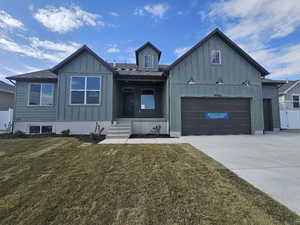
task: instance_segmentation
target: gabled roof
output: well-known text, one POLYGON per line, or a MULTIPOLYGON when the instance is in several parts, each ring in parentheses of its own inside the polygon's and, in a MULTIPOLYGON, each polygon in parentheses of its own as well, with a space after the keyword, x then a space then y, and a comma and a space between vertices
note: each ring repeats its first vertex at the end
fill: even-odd
POLYGON ((56 81, 57 79, 57 75, 50 70, 40 70, 42 71, 38 71, 27 73, 14 76, 7 77, 6 79, 11 80, 43 80, 56 81))
POLYGON ((84 45, 76 51, 65 59, 51 69, 51 71, 55 73, 65 65, 70 62, 77 56, 83 52, 86 51, 90 53, 92 55, 102 64, 109 70, 112 72, 114 71, 113 67, 108 63, 100 57, 98 55, 85 45, 84 45))
POLYGON ((2 81, 0 81, 0 92, 13 93, 15 93, 15 86, 13 86, 2 81))
POLYGON ((258 63, 250 56, 236 44, 221 31, 218 28, 214 30, 203 39, 195 45, 188 51, 180 57, 174 62, 169 66, 169 70, 173 68, 179 63, 184 60, 184 59, 190 55, 197 49, 201 46, 212 37, 212 36, 217 35, 231 47, 234 49, 242 56, 261 73, 262 76, 265 76, 269 74, 269 72, 263 67, 258 63))
POLYGON ((136 62, 137 66, 139 64, 138 61, 138 56, 139 52, 140 52, 146 48, 147 47, 149 47, 156 51, 158 55, 158 61, 160 60, 161 52, 159 49, 150 42, 149 41, 147 42, 135 51, 136 57, 136 62))
POLYGON ((282 85, 279 89, 279 93, 281 94, 285 94, 287 93, 296 86, 300 83, 300 80, 296 80, 292 81, 286 81, 284 85, 282 85))

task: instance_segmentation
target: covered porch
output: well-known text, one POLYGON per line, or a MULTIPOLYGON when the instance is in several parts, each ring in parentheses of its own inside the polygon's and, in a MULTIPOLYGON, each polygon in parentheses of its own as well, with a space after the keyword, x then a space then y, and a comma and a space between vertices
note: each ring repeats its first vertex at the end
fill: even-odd
POLYGON ((126 124, 131 126, 131 134, 150 134, 155 126, 161 126, 161 134, 169 134, 168 115, 169 104, 168 89, 168 83, 165 76, 152 76, 140 75, 136 76, 132 75, 119 75, 114 78, 114 108, 113 106, 114 114, 114 120, 116 124, 126 124))

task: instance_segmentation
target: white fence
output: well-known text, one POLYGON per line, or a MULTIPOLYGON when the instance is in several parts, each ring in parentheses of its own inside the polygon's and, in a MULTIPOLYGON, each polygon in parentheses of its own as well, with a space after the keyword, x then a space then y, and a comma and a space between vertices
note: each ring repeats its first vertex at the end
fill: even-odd
POLYGON ((0 130, 7 130, 11 129, 11 125, 13 120, 13 109, 9 109, 8 111, 0 111, 0 130))
POLYGON ((284 129, 300 129, 300 105, 291 101, 287 101, 283 102, 280 102, 280 112, 281 128, 284 129))

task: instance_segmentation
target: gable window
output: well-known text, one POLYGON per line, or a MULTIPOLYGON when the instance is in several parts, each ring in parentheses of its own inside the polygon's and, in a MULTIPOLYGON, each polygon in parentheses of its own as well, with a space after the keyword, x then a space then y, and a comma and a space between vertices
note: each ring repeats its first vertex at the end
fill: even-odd
POLYGON ((221 51, 219 50, 212 50, 211 53, 211 64, 221 64, 221 51))
POLYGON ((30 84, 29 103, 30 106, 49 106, 53 105, 54 93, 54 86, 53 84, 49 84, 43 83, 45 84, 30 84))
POLYGON ((154 110, 155 108, 155 98, 154 91, 152 90, 143 90, 141 96, 141 109, 144 110, 154 110))
POLYGON ((70 103, 74 105, 83 105, 81 104, 90 105, 96 105, 100 104, 101 90, 101 77, 99 76, 95 77, 87 76, 75 76, 71 78, 71 92, 70 90, 71 95, 70 99, 70 103))
POLYGON ((295 108, 299 108, 300 106, 300 102, 299 99, 300 101, 300 96, 298 95, 293 95, 293 107, 295 108))
POLYGON ((144 58, 144 67, 147 68, 153 68, 153 56, 151 55, 145 55, 144 58))

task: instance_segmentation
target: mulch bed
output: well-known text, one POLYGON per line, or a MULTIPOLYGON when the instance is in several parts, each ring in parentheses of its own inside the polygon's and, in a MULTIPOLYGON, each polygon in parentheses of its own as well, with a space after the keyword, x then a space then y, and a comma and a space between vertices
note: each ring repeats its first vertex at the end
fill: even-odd
POLYGON ((0 139, 5 139, 24 138, 38 138, 57 137, 73 137, 83 142, 95 143, 99 143, 99 142, 104 140, 105 139, 105 135, 95 136, 93 138, 89 135, 71 135, 67 136, 60 134, 26 134, 23 136, 17 136, 10 133, 6 133, 4 134, 0 134, 0 139))

